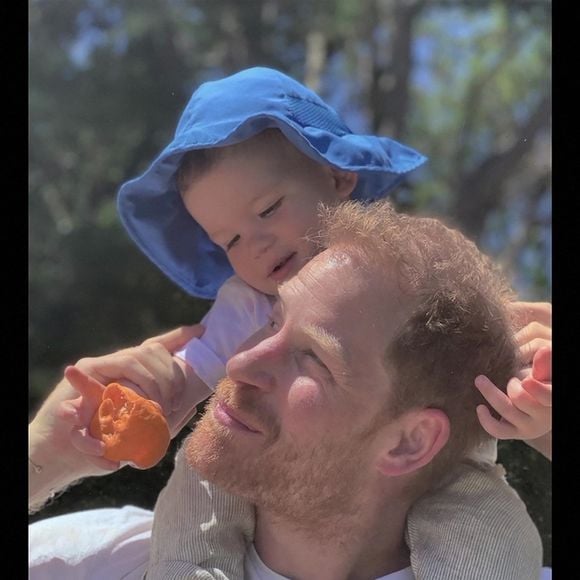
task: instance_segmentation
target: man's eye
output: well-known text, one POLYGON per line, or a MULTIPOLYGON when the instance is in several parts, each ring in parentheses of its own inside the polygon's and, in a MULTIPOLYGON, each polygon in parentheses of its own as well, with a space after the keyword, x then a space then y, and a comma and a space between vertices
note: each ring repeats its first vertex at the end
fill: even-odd
POLYGON ((270 216, 279 208, 282 203, 283 199, 283 197, 279 199, 273 204, 265 210, 258 215, 262 218, 265 218, 270 216))
POLYGON ((228 251, 236 245, 240 239, 240 237, 239 235, 235 235, 226 245, 226 251, 228 251))
POLYGON ((315 353, 310 349, 307 350, 303 353, 308 357, 315 361, 319 366, 328 371, 327 367, 315 353))

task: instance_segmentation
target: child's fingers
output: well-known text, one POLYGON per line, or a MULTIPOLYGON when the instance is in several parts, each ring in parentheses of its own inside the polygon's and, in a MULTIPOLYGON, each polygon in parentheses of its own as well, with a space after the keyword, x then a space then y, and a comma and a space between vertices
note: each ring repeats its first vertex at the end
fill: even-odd
MULTIPOLYGON (((160 342, 150 339, 138 347, 128 348, 106 356, 94 358, 86 358, 78 361, 75 366, 86 374, 97 379, 99 383, 108 384, 112 382, 118 382, 133 389, 139 394, 160 403, 165 414, 169 414, 173 408, 173 401, 181 399, 185 386, 185 377, 183 372, 168 349, 160 342)), ((166 342, 176 344, 177 339, 190 338, 194 331, 184 327, 170 332, 166 342)), ((200 334, 199 328, 194 332, 200 334)))
POLYGON ((166 415, 172 412, 175 400, 181 400, 182 395, 185 388, 185 379, 183 373, 179 367, 172 354, 160 343, 151 342, 135 349, 134 355, 149 371, 154 379, 154 387, 157 394, 156 400, 159 401, 166 415))
POLYGON ((552 407, 552 387, 550 383, 547 383, 536 380, 533 376, 529 376, 522 381, 522 387, 541 405, 545 407, 552 407))
POLYGON ((99 358, 83 359, 77 363, 77 367, 86 368, 89 373, 111 378, 104 382, 118 382, 131 388, 144 397, 158 401, 167 415, 172 409, 172 401, 175 396, 180 396, 185 386, 185 380, 182 373, 167 349, 159 343, 151 342, 141 346, 122 350, 112 355, 99 358))
POLYGON ((491 406, 503 419, 512 424, 516 423, 520 412, 513 404, 508 396, 497 388, 488 378, 483 375, 479 375, 475 380, 475 384, 482 395, 491 406))
POLYGON ((545 302, 526 302, 518 301, 509 304, 508 307, 512 320, 514 328, 517 330, 535 321, 543 325, 551 327, 552 323, 552 307, 551 303, 545 302))
POLYGON ((506 422, 495 419, 491 414, 488 408, 484 405, 478 405, 476 410, 479 420, 484 430, 492 436, 498 439, 510 439, 514 437, 518 430, 512 425, 506 422))
POLYGON ((75 366, 70 365, 65 368, 64 376, 77 391, 86 398, 92 401, 100 401, 105 386, 87 374, 79 368, 75 366))
POLYGON ((527 365, 531 364, 536 353, 542 348, 551 347, 551 340, 542 338, 536 338, 526 343, 521 345, 519 349, 518 356, 520 361, 523 365, 527 365))
POLYGON ((496 438, 503 439, 532 439, 549 431, 551 423, 551 410, 547 407, 541 405, 525 388, 523 382, 516 378, 512 378, 508 383, 505 394, 501 391, 486 377, 482 375, 476 378, 476 386, 492 408, 500 415, 500 419, 495 419, 488 408, 484 405, 478 405, 477 412, 480 422, 485 430, 496 438))
POLYGON ((547 326, 536 321, 533 321, 515 333, 514 337, 516 342, 520 346, 537 338, 548 340, 552 340, 552 330, 550 326, 547 326))
POLYGON ((124 379, 130 380, 138 384, 145 383, 150 384, 155 381, 151 374, 135 356, 136 348, 128 348, 110 355, 106 355, 101 357, 91 358, 90 357, 81 359, 76 363, 75 368, 91 378, 103 387, 112 382, 120 382, 124 379))
POLYGON ((75 426, 79 426, 81 423, 80 417, 78 409, 79 405, 76 401, 82 401, 82 397, 77 398, 79 399, 64 401, 58 405, 55 411, 55 415, 60 419, 75 426))
POLYGON ((116 470, 120 467, 120 463, 111 461, 101 456, 104 454, 104 445, 101 441, 90 436, 86 428, 72 429, 70 436, 72 444, 77 450, 90 457, 90 461, 98 467, 109 471, 116 470))
POLYGON ((89 358, 81 359, 76 363, 75 368, 79 369, 87 375, 94 377, 101 385, 106 385, 112 382, 118 382, 125 378, 133 381, 137 383, 144 381, 153 381, 152 375, 144 368, 142 363, 134 356, 135 349, 125 349, 111 355, 95 358, 89 358))
MULTIPOLYGON (((512 378, 508 383, 506 391, 512 406, 521 412, 529 416, 535 415, 538 411, 538 402, 523 386, 521 381, 516 378, 512 378)), ((517 419, 516 415, 511 417, 514 421, 517 419)), ((502 414, 508 421, 511 418, 502 414)))
POLYGON ((538 349, 534 356, 532 366, 532 376, 538 381, 542 381, 551 382, 552 378, 552 351, 551 346, 545 346, 538 349))
POLYGON ((525 379, 526 377, 531 376, 532 370, 531 366, 527 366, 522 368, 516 372, 516 377, 521 381, 525 379))
POLYGON ((71 442, 75 448, 85 454, 95 456, 102 456, 105 450, 105 447, 103 442, 91 436, 86 427, 77 427, 72 429, 70 434, 71 442))
MULTIPOLYGON (((116 382, 135 390, 139 395, 157 400, 161 400, 161 392, 154 376, 138 359, 135 355, 135 349, 126 349, 117 353, 109 357, 104 357, 100 359, 81 359, 74 368, 80 371, 85 377, 90 378, 81 368, 86 368, 88 372, 107 378, 102 379, 104 383, 116 382), (98 371, 96 374, 94 367, 98 367, 98 371)), ((99 382, 92 379, 91 380, 99 384, 99 382)), ((84 386, 79 383, 80 387, 84 386)))
POLYGON ((534 355, 531 375, 527 376, 522 382, 523 388, 543 406, 548 407, 552 407, 552 387, 551 383, 552 373, 552 350, 551 345, 547 347, 541 347, 534 355))
POLYGON ((104 386, 100 383, 79 369, 73 366, 69 366, 64 370, 65 377, 69 382, 81 395, 76 399, 66 401, 63 411, 65 414, 63 418, 71 423, 74 419, 76 425, 84 426, 89 424, 94 414, 101 403, 104 386), (76 411, 76 417, 72 414, 76 411))

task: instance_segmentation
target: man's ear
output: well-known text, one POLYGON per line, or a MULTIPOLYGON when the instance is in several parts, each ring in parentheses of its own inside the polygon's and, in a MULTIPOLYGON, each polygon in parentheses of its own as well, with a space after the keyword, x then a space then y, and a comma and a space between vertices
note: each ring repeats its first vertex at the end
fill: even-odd
POLYGON ((419 410, 414 410, 405 414, 389 426, 389 432, 385 436, 385 443, 378 459, 377 466, 380 472, 387 476, 398 476, 412 472, 428 464, 435 457, 448 441, 450 432, 450 426, 448 416, 440 409, 427 408, 419 410))
POLYGON ((344 200, 349 197, 356 186, 358 181, 358 173, 343 170, 329 166, 329 167, 334 184, 335 190, 339 199, 344 200))

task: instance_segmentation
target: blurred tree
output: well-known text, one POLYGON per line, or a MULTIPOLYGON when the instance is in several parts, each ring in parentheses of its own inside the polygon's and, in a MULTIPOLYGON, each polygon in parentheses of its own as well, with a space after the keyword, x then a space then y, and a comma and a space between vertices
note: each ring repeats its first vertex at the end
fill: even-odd
MULTIPOLYGON (((342 113, 353 130, 390 135, 428 154, 431 162, 396 193, 394 199, 404 210, 443 215, 506 266, 523 298, 549 301, 551 294, 550 250, 551 228, 550 110, 551 4, 545 0, 500 1, 350 0, 207 0, 189 1, 29 0, 29 272, 30 412, 34 410, 60 375, 64 364, 141 340, 164 329, 201 318, 209 303, 186 296, 142 256, 122 229, 116 215, 115 196, 122 182, 139 174, 170 139, 180 113, 194 88, 204 81, 256 65, 274 66, 305 82, 342 113)), ((546 564, 551 562, 550 464, 520 444, 506 441, 499 449, 511 481, 526 501, 544 539, 546 564)), ((88 481, 73 489, 36 518, 91 505, 78 502, 89 488, 96 505, 152 505, 152 485, 126 484, 133 477, 148 477, 161 489, 172 459, 146 474, 124 470, 113 476, 88 481)))

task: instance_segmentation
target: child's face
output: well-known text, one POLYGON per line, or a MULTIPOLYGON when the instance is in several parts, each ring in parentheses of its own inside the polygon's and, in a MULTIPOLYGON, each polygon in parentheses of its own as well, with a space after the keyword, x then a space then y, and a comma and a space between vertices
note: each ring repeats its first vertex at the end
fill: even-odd
POLYGON ((277 294, 277 286, 297 273, 314 254, 314 244, 303 239, 305 234, 314 232, 319 228, 318 202, 333 205, 347 198, 356 184, 356 174, 344 172, 314 162, 300 154, 290 155, 267 146, 234 153, 216 162, 214 166, 194 181, 182 196, 189 213, 205 230, 212 241, 224 249, 235 272, 244 281, 261 292, 272 295, 277 294))

